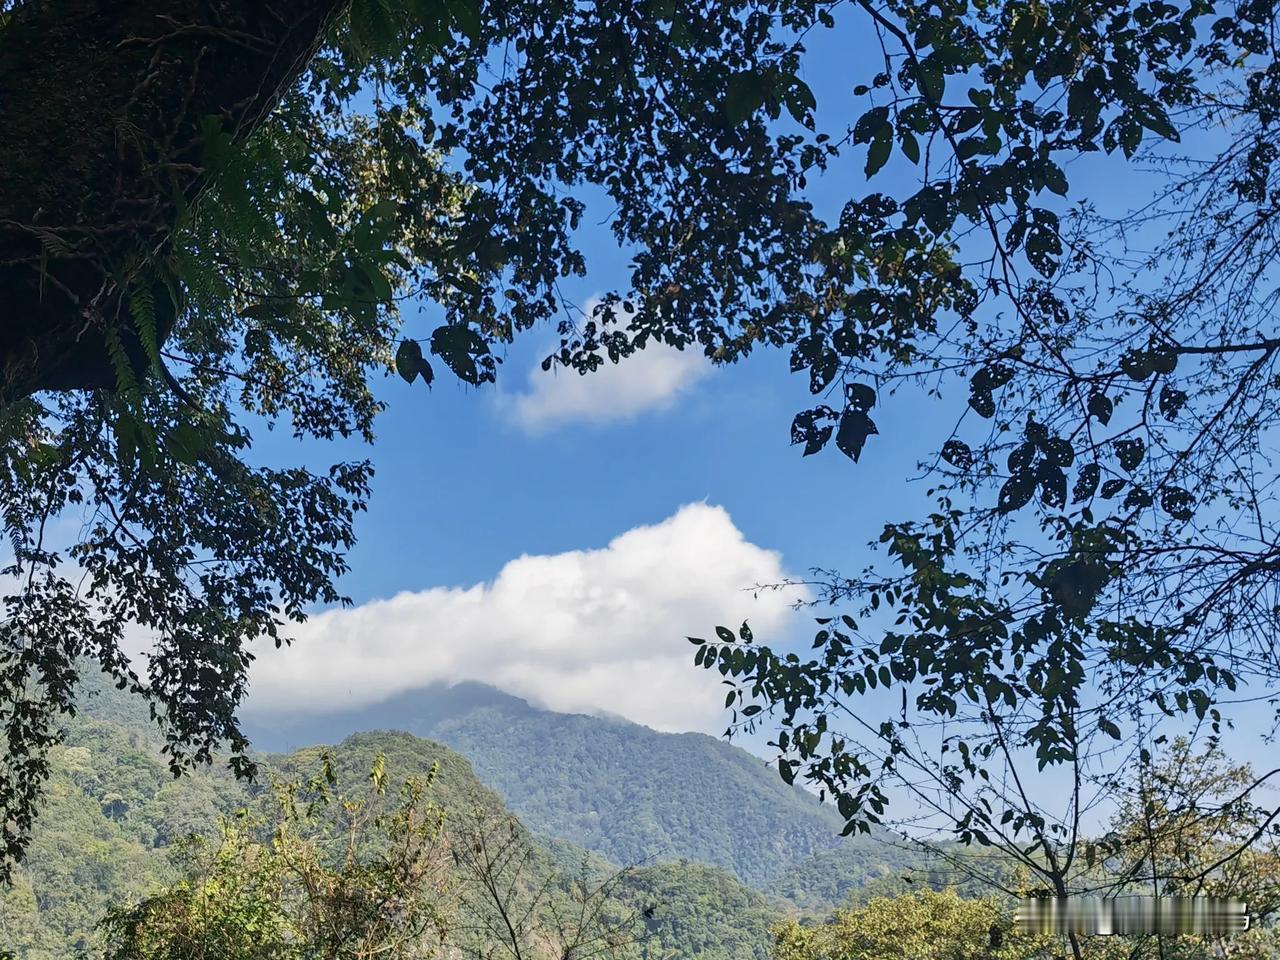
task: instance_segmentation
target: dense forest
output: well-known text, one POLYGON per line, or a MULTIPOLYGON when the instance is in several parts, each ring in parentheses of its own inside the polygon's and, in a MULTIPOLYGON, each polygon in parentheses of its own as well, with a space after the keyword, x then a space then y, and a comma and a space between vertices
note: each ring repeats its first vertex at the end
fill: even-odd
MULTIPOLYGON (((1012 895, 1029 890, 1029 874, 1010 859, 949 844, 913 848, 883 836, 802 856, 752 888, 727 870, 684 854, 621 863, 590 847, 598 836, 543 833, 510 816, 506 799, 451 748, 400 730, 352 733, 335 746, 314 745, 283 753, 262 754, 260 779, 248 785, 217 766, 174 779, 161 753, 163 742, 136 701, 100 677, 85 685, 80 709, 54 752, 49 801, 28 857, 0 902, 0 951, 25 960, 178 960, 189 937, 249 936, 269 919, 285 951, 316 930, 298 921, 338 909, 331 893, 317 915, 315 902, 293 903, 275 873, 298 869, 299 850, 313 857, 310 875, 353 895, 384 894, 389 853, 410 827, 452 845, 454 857, 399 891, 427 887, 420 908, 439 926, 440 958, 486 956, 509 936, 484 925, 494 918, 464 896, 481 881, 501 876, 504 896, 528 917, 515 935, 540 957, 556 943, 601 943, 572 956, 609 956, 624 960, 1019 960, 1048 960, 1062 948, 1059 940, 1021 936, 1012 928, 1012 895), (421 809, 440 820, 396 820, 395 788, 417 778, 429 779, 421 809), (372 827, 372 835, 351 863, 325 859, 372 827), (479 865, 464 850, 488 851, 496 836, 500 855, 479 865), (316 806, 314 790, 330 783, 337 801, 316 806), (274 810, 256 833, 252 825, 263 810, 274 810)), ((442 695, 436 716, 505 707, 524 711, 545 729, 599 728, 664 746, 670 764, 687 748, 686 765, 706 761, 698 746, 710 742, 723 764, 727 747, 702 737, 660 735, 614 719, 550 714, 488 690, 458 690, 464 707, 442 695)), ((1120 945, 1115 938, 1094 938, 1083 947, 1089 960, 1174 956, 1181 960, 1211 960, 1220 947, 1190 939, 1120 945)), ((1265 915, 1280 886, 1280 857, 1249 858, 1244 878, 1225 875, 1207 889, 1238 889, 1265 915)), ((1176 812, 1176 840, 1199 856, 1222 847, 1222 827, 1199 810, 1176 812)), ((1230 946, 1238 960, 1275 957, 1275 927, 1266 921, 1230 946)), ((1228 790, 1243 773, 1227 764, 1199 765, 1186 752, 1173 757, 1177 766, 1228 790)), ((769 818, 823 809, 786 789, 769 818)), ((575 785, 561 794, 565 807, 588 803, 575 785)), ((676 792, 682 802, 697 803, 696 781, 676 792)), ((259 957, 231 943, 218 957, 259 957)), ((1113 864, 1094 873, 1100 882, 1125 867, 1113 864)), ((689 850, 707 842, 689 827, 689 850)), ((750 772, 753 763, 728 755, 750 772)))
POLYGON ((446 744, 466 756, 481 779, 496 790, 530 828, 547 835, 568 838, 623 865, 685 858, 728 869, 745 883, 766 890, 796 872, 826 876, 814 903, 831 905, 872 875, 891 874, 918 858, 883 832, 872 838, 839 838, 843 822, 833 806, 820 804, 811 792, 782 783, 757 755, 708 735, 661 733, 623 719, 542 710, 484 684, 468 683, 415 690, 363 710, 323 712, 295 717, 273 717, 245 724, 255 744, 272 750, 340 740, 353 730, 399 729, 446 744))
MULTIPOLYGON (((86 684, 80 713, 68 722, 64 742, 54 751, 49 800, 27 860, 0 901, 0 947, 28 960, 63 960, 95 949, 97 924, 112 910, 174 882, 180 872, 173 858, 188 833, 216 839, 219 822, 263 793, 272 776, 298 779, 315 770, 327 748, 316 746, 265 756, 262 781, 248 788, 218 766, 174 780, 161 754, 162 742, 137 703, 100 678, 86 684)), ((691 828, 685 854, 672 858, 669 848, 633 861, 613 860, 590 848, 590 834, 578 843, 538 831, 529 835, 544 870, 569 879, 584 871, 600 880, 617 873, 618 880, 610 895, 620 910, 654 910, 646 941, 653 957, 678 956, 714 960, 768 957, 772 926, 783 916, 798 914, 797 905, 782 896, 750 888, 725 869, 699 861, 694 851, 706 842, 691 828)), ((330 750, 338 782, 361 784, 379 755, 385 758, 386 779, 393 782, 437 768, 431 796, 445 811, 473 811, 478 807, 497 815, 507 808, 501 793, 480 780, 465 757, 439 744, 400 731, 352 734, 330 750)), ((676 737, 667 749, 675 756, 679 746, 709 739, 676 737)), ((805 902, 808 910, 828 911, 833 902, 805 902)), ((776 786, 762 769, 755 774, 771 791, 776 786)), ((783 806, 763 813, 781 819, 791 808, 783 806)), ((567 806, 586 793, 576 790, 563 796, 567 806)), ((691 768, 702 758, 696 750, 683 761, 691 768)), ((849 874, 844 879, 855 887, 863 879, 849 874)), ((617 721, 593 720, 608 729, 617 721)), ((592 718, 561 717, 568 723, 592 718)), ((684 800, 695 803, 686 786, 684 800)))

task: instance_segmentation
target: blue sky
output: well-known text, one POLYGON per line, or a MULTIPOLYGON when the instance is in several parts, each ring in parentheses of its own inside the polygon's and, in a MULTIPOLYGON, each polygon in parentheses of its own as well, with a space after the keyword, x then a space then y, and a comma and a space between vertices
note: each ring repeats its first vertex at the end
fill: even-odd
MULTIPOLYGON (((379 388, 388 405, 372 450, 351 443, 344 454, 371 457, 377 469, 371 510, 357 524, 359 539, 342 585, 356 609, 325 612, 299 630, 299 645, 285 652, 263 651, 248 704, 251 714, 358 706, 439 680, 483 680, 551 709, 612 712, 661 729, 721 732, 725 722, 719 678, 694 669, 686 635, 749 616, 766 642, 808 646, 815 611, 792 612, 788 597, 748 592, 762 578, 803 575, 814 566, 856 572, 873 558, 867 547, 887 521, 913 516, 927 500, 915 466, 950 434, 960 407, 911 389, 882 397, 873 414, 879 428, 856 465, 833 449, 807 459, 788 443, 791 418, 811 403, 806 376, 789 374, 787 353, 765 351, 736 366, 712 369, 697 357, 642 356, 583 380, 571 373, 543 374, 537 366, 556 341, 553 330, 524 334, 504 359, 496 387, 470 388, 442 372, 432 390, 389 377, 379 388)), ((819 129, 842 130, 864 108, 851 91, 880 58, 873 37, 848 28, 812 35, 806 78, 819 97, 819 129)), ((859 150, 808 187, 820 212, 830 216, 850 195, 907 188, 916 170, 898 156, 868 187, 859 150)), ((628 262, 590 211, 580 240, 588 255, 589 275, 566 284, 566 294, 580 303, 626 282, 628 262)), ((1115 174, 1117 159, 1098 156, 1068 166, 1074 194, 1116 211, 1143 199, 1138 180, 1115 174)), ((410 330, 429 331, 438 319, 430 304, 405 309, 410 330)), ((274 437, 262 445, 265 456, 299 456, 290 440, 274 437)), ((1255 738, 1233 738, 1242 757, 1255 753, 1255 738)), ((336 455, 329 445, 299 454, 317 460, 336 455)), ((1039 788, 1051 794, 1056 777, 1037 777, 1039 788)), ((869 697, 868 710, 897 707, 869 697)), ((747 745, 768 754, 761 738, 747 745)))
MULTIPOLYGON (((955 409, 910 393, 883 398, 874 415, 880 430, 856 465, 833 448, 808 459, 788 443, 791 418, 811 403, 807 374, 790 375, 786 352, 764 351, 733 367, 713 368, 698 356, 642 356, 583 380, 572 372, 542 373, 537 366, 556 341, 553 330, 524 334, 504 359, 496 387, 471 388, 442 373, 431 390, 388 377, 379 390, 388 405, 372 450, 351 443, 348 454, 372 457, 376 468, 372 509, 357 522, 359 540, 340 588, 359 606, 369 635, 377 633, 368 605, 397 596, 492 584, 521 556, 558 557, 605 548, 618 535, 665 522, 688 504, 720 509, 747 546, 780 555, 756 572, 802 577, 812 566, 857 571, 870 559, 866 547, 887 520, 903 517, 924 500, 923 483, 907 483, 916 462, 949 434, 955 409)), ((674 613, 685 601, 653 593, 653 650, 694 672, 684 632, 708 633, 719 619, 752 614, 746 581, 731 586, 708 569, 731 567, 745 548, 681 542, 691 580, 707 569, 709 601, 683 619, 674 613)), ((852 90, 873 51, 866 36, 843 29, 812 34, 806 78, 819 98, 819 127, 842 128, 858 116, 852 90)), ((300 660, 333 676, 354 621, 335 615, 328 627, 330 646, 299 646, 260 670, 251 707, 301 705, 282 688, 295 689, 300 660)), ((627 281, 627 258, 590 208, 580 240, 588 255, 588 276, 567 283, 565 294, 580 304, 627 281)), ((857 154, 808 187, 820 211, 831 215, 848 196, 866 190, 857 154)), ((423 621, 420 650, 372 653, 394 676, 376 687, 388 694, 408 676, 439 678, 438 672, 396 670, 390 662, 437 657, 449 625, 423 621)), ((717 677, 695 689, 710 690, 706 707, 686 710, 674 702, 693 693, 662 684, 672 728, 689 725, 714 732, 723 728, 717 677)), ((811 637, 809 614, 782 615, 775 597, 767 602, 773 642, 811 637)), ((437 318, 430 304, 405 309, 409 330, 430 330, 437 318)), ((291 441, 261 437, 264 456, 297 456, 291 441)), ((567 707, 543 689, 510 689, 551 706, 567 707)), ((891 166, 881 176, 889 188, 912 170, 891 166)), ((664 708, 656 706, 631 718, 653 724, 664 708)), ((588 638, 571 638, 587 661, 594 653, 588 638)), ((306 449, 305 457, 333 457, 332 446, 306 449)), ((607 708, 611 694, 605 684, 598 707, 607 708)), ((374 695, 352 685, 351 697, 374 695)))

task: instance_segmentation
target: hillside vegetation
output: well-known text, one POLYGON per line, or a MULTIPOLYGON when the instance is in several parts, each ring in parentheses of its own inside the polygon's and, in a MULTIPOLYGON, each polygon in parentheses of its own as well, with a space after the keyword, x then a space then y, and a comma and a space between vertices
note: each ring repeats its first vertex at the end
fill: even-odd
POLYGON ((842 901, 849 890, 869 879, 902 871, 920 859, 872 837, 839 839, 843 819, 809 792, 785 784, 759 757, 719 739, 696 733, 666 734, 621 719, 551 712, 479 683, 427 687, 368 708, 293 719, 279 718, 245 724, 256 744, 272 750, 335 741, 353 730, 399 729, 444 743, 468 758, 477 776, 501 795, 512 810, 534 831, 574 842, 622 865, 686 859, 722 867, 755 888, 785 894, 789 878, 822 872, 827 896, 803 896, 807 906, 822 910, 842 901))
MULTIPOLYGON (((78 716, 68 721, 65 742, 54 750, 49 802, 41 818, 30 853, 11 890, 0 897, 0 948, 26 960, 67 960, 95 948, 95 926, 110 909, 133 903, 175 881, 175 842, 190 832, 216 839, 219 821, 260 794, 271 773, 286 778, 304 777, 316 768, 326 750, 318 745, 264 759, 262 780, 247 788, 216 766, 173 780, 160 752, 160 744, 143 715, 106 685, 94 683, 78 716)), ((620 875, 611 895, 618 911, 652 909, 644 948, 654 957, 678 956, 699 960, 762 960, 769 955, 769 927, 787 912, 783 904, 741 884, 731 873, 713 866, 683 860, 642 866, 620 875)), ((360 784, 381 754, 388 783, 396 783, 437 768, 431 797, 447 811, 487 810, 498 816, 506 809, 500 794, 481 782, 464 756, 442 745, 401 732, 363 732, 348 737, 328 751, 339 782, 360 784)), ((536 841, 540 869, 566 876, 618 874, 618 868, 605 858, 564 840, 536 841)))

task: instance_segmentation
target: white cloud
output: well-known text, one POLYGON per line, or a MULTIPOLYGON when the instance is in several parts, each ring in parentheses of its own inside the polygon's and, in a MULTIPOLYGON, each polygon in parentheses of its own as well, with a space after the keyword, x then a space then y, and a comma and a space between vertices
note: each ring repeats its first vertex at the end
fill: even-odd
MULTIPOLYGON (((536 432, 567 422, 611 422, 630 419, 643 412, 669 408, 676 399, 709 373, 712 367, 697 347, 681 350, 656 342, 616 364, 607 362, 586 376, 560 366, 544 372, 539 364, 529 371, 526 390, 501 400, 512 412, 519 425, 528 432, 536 432)), ((584 312, 589 315, 594 301, 590 301, 584 312)))
POLYGON ((724 730, 722 676, 693 667, 688 635, 705 635, 717 624, 736 624, 748 618, 758 636, 779 638, 796 614, 791 607, 799 592, 750 591, 757 584, 778 582, 786 576, 779 554, 748 542, 723 508, 692 503, 661 523, 631 529, 600 549, 521 557, 506 564, 494 581, 465 588, 433 588, 316 615, 295 631, 296 643, 281 651, 262 649, 253 669, 247 712, 257 714, 313 712, 363 706, 433 682, 483 681, 549 709, 572 712, 608 712, 663 730, 724 730))

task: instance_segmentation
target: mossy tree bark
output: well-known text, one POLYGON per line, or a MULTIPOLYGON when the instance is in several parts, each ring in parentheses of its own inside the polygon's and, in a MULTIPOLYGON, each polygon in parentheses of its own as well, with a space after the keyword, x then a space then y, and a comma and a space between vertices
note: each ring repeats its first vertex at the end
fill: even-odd
MULTIPOLYGON (((59 391, 110 386, 117 381, 106 347, 110 330, 137 363, 142 352, 122 302, 120 269, 156 256, 165 250, 181 204, 194 200, 208 180, 203 161, 207 118, 216 118, 223 131, 240 141, 254 130, 312 58, 346 0, 26 0, 0 29, 0 404, 47 390, 59 391)), ((168 303, 156 309, 161 339, 174 312, 168 303)))

